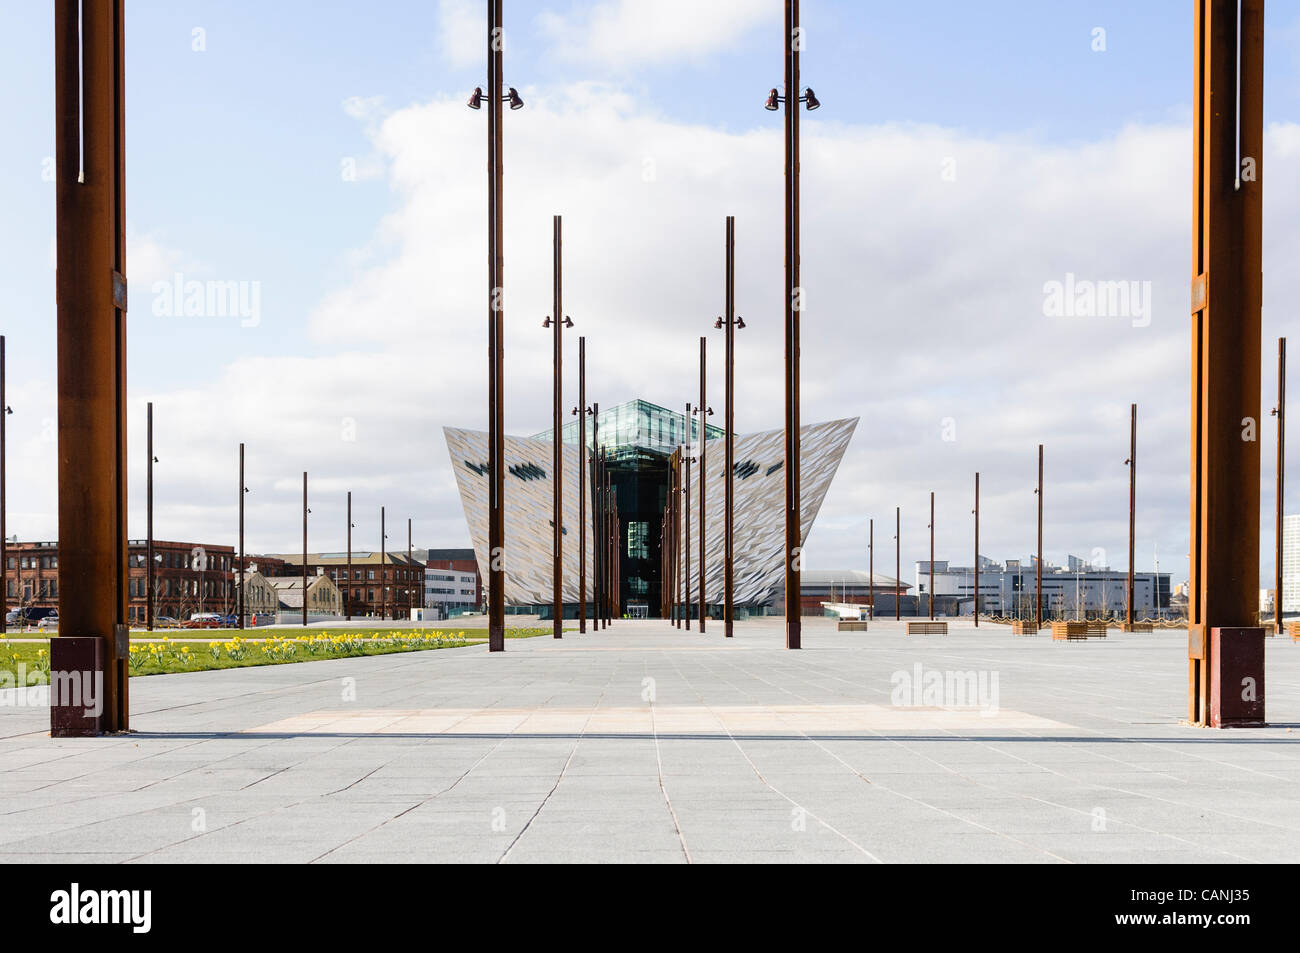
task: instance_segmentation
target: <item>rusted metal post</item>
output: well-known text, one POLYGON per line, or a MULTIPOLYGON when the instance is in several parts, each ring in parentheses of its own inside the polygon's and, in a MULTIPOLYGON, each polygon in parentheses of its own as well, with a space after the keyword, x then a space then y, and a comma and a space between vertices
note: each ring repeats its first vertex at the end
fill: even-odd
POLYGON ((563 314, 562 291, 562 220, 560 215, 553 215, 553 314, 551 318, 553 345, 553 536, 553 639, 562 639, 563 598, 562 593, 563 533, 563 445, 562 422, 562 332, 567 319, 563 314))
POLYGON ((979 626, 980 592, 979 580, 980 560, 979 531, 980 477, 978 470, 975 474, 974 485, 974 578, 973 611, 975 628, 979 626))
POLYGON ((153 403, 147 402, 146 425, 147 432, 146 439, 147 458, 146 483, 146 569, 145 580, 147 593, 146 604, 146 629, 153 632, 154 626, 155 603, 154 586, 153 507, 153 467, 155 460, 153 445, 153 403))
POLYGON ((725 498, 724 531, 725 536, 724 569, 724 637, 733 637, 734 608, 733 604, 734 588, 733 560, 734 556, 734 384, 735 361, 734 338, 737 325, 734 294, 735 216, 726 216, 725 312, 723 318, 725 329, 725 441, 724 476, 725 498))
POLYGON ((578 448, 579 506, 580 510, 579 525, 579 633, 585 635, 587 616, 586 602, 587 594, 587 506, 586 502, 587 484, 587 473, 586 418, 588 413, 585 390, 585 336, 579 336, 579 402, 577 408, 579 435, 578 448))
MULTIPOLYGON (((1216 660, 1258 640, 1262 654, 1262 629, 1252 624, 1257 614, 1260 454, 1257 431, 1260 409, 1264 0, 1195 0, 1194 195, 1194 252, 1192 294, 1192 383, 1188 721, 1194 724, 1216 726, 1241 722, 1215 711, 1218 701, 1230 702, 1238 690, 1219 692, 1214 682, 1216 660)), ((1259 660, 1258 723, 1263 721, 1262 656, 1259 660)))
POLYGON ((934 491, 930 491, 930 521, 929 525, 930 537, 929 588, 929 618, 934 621, 934 558, 935 554, 934 547, 934 491))
POLYGON ((239 448, 239 570, 238 593, 238 626, 241 630, 245 628, 245 502, 244 498, 247 491, 245 480, 245 444, 241 442, 239 448))
POLYGON ((347 526, 346 537, 347 543, 345 571, 345 577, 349 588, 345 589, 344 594, 345 619, 350 622, 352 605, 350 597, 350 588, 352 584, 352 530, 354 526, 352 515, 352 492, 347 491, 347 526))
POLYGON ((1041 443, 1038 447, 1038 481, 1036 490, 1037 504, 1037 545, 1036 568, 1035 615, 1036 631, 1041 631, 1042 625, 1042 574, 1043 552, 1042 544, 1043 530, 1043 447, 1041 443))
POLYGON ((302 601, 302 624, 305 628, 308 624, 308 601, 307 597, 308 577, 308 516, 309 512, 308 501, 308 473, 303 471, 303 501, 302 505, 303 527, 302 601))
POLYGON ((901 594, 902 590, 901 583, 901 508, 896 506, 896 532, 895 536, 896 546, 896 584, 895 589, 896 621, 901 620, 901 594))
POLYGON ((699 340, 700 348, 700 385, 698 438, 699 474, 699 591, 698 595, 699 609, 699 631, 704 634, 706 627, 707 606, 706 581, 706 500, 707 480, 706 457, 706 422, 709 411, 706 402, 706 338, 701 336, 699 340))
POLYGON ((685 538, 684 542, 685 562, 684 594, 683 605, 685 616, 685 629, 691 631, 691 625, 693 602, 691 591, 691 458, 691 443, 694 423, 691 403, 687 401, 684 418, 686 430, 685 452, 683 453, 684 479, 684 494, 683 509, 685 520, 685 538))
POLYGON ((412 527, 412 518, 408 518, 408 561, 405 571, 407 578, 407 610, 408 622, 410 619, 411 611, 414 606, 414 596, 413 585, 414 581, 413 564, 412 527))
POLYGON ((784 48, 785 64, 785 274, 786 278, 785 321, 785 612, 787 649, 799 649, 801 645, 801 562, 800 445, 800 365, 799 342, 802 293, 800 277, 799 108, 801 104, 799 55, 803 40, 800 33, 798 0, 785 0, 784 48))
POLYGON ((5 517, 7 503, 6 496, 6 427, 7 417, 10 411, 6 398, 5 370, 6 366, 5 343, 5 336, 0 334, 0 634, 7 632, 8 591, 7 582, 7 547, 5 517))
POLYGON ((869 619, 874 619, 874 519, 869 519, 869 569, 868 573, 869 579, 868 616, 869 619))
POLYGON ((387 619, 386 552, 386 520, 385 507, 381 505, 381 558, 379 566, 381 610, 380 617, 382 621, 387 619))
POLYGON ((80 3, 75 0, 59 0, 55 5, 56 204, 57 306, 59 589, 60 646, 51 645, 52 677, 102 679, 102 714, 75 725, 66 720, 71 711, 50 698, 52 736, 123 731, 129 728, 127 608, 126 321, 127 305, 124 174, 124 24, 122 0, 80 3), (79 659, 61 670, 62 658, 79 659))
POLYGON ((502 54, 502 0, 488 0, 487 63, 488 123, 489 235, 488 328, 489 342, 489 423, 488 604, 489 652, 504 651, 505 528, 504 493, 505 452, 504 443, 504 380, 503 169, 502 100, 503 75, 502 54))
POLYGON ((1278 391, 1277 404, 1273 412, 1277 419, 1275 514, 1275 578, 1274 613, 1275 633, 1282 634, 1284 629, 1283 614, 1283 534, 1285 485, 1284 470, 1285 464, 1286 338, 1281 336, 1278 340, 1278 391))
POLYGON ((1125 629, 1132 632, 1135 619, 1135 514, 1136 492, 1137 442, 1137 406, 1135 402, 1131 407, 1130 436, 1130 454, 1127 462, 1129 466, 1129 515, 1128 538, 1128 567, 1126 587, 1125 629))

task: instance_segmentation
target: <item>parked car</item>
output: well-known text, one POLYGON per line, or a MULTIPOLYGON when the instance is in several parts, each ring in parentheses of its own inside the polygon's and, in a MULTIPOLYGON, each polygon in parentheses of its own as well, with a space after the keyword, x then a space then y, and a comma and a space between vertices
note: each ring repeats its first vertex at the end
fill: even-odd
POLYGON ((184 624, 184 628, 191 629, 209 629, 222 627, 222 617, 215 613, 194 613, 188 622, 184 624))
POLYGON ((154 618, 154 629, 173 629, 178 628, 182 625, 175 617, 159 616, 154 618))
POLYGON ((59 618, 57 612, 47 615, 40 619, 37 625, 39 629, 57 629, 59 624, 59 618))
POLYGON ((29 606, 9 611, 6 615, 6 623, 10 625, 37 625, 41 620, 50 615, 57 616, 57 609, 52 607, 35 607, 29 606))

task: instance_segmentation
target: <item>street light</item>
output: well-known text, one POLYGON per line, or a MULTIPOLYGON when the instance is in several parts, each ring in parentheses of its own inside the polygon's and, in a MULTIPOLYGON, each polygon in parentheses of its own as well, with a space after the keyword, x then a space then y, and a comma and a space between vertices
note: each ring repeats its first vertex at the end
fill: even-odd
POLYGON ((239 573, 237 595, 238 593, 238 628, 242 630, 245 626, 244 616, 246 607, 245 598, 245 497, 249 490, 245 482, 245 445, 242 441, 239 446, 239 482, 240 486, 239 499, 239 573))
POLYGON ((724 569, 723 596, 724 636, 730 638, 733 634, 734 613, 733 608, 734 584, 733 565, 734 549, 733 528, 734 506, 734 378, 735 368, 734 331, 746 327, 743 318, 735 315, 734 279, 735 275, 735 216, 727 216, 725 238, 725 313, 717 318, 714 324, 715 329, 725 329, 724 468, 724 569))
POLYGON ((579 633, 586 633, 587 563, 586 555, 587 541, 587 517, 586 502, 588 467, 586 437, 586 417, 593 412, 587 405, 585 399, 585 336, 579 336, 579 404, 571 410, 571 415, 578 417, 579 431, 579 543, 579 633))
POLYGON ((351 621, 351 611, 352 605, 350 597, 350 590, 352 583, 352 529, 356 527, 352 517, 352 492, 347 491, 347 529, 346 536, 347 544, 345 570, 346 587, 343 594, 346 621, 351 621))
POLYGON ((154 627, 154 604, 153 571, 154 560, 153 547, 153 465, 159 461, 153 451, 153 403, 147 402, 147 469, 146 492, 147 501, 146 538, 146 618, 147 630, 152 631, 154 627))
POLYGON ((802 289, 800 283, 799 102, 811 111, 821 104, 810 88, 799 94, 799 54, 803 44, 798 0, 786 0, 783 44, 785 64, 784 96, 774 87, 769 93, 764 107, 774 112, 783 102, 785 125, 785 273, 786 278, 785 319, 785 515, 785 591, 786 647, 793 650, 801 647, 801 544, 799 394, 799 320, 802 307, 802 289))
MULTIPOLYGON (((504 557, 505 535, 504 504, 504 378, 503 181, 502 91, 503 87, 502 46, 502 0, 488 0, 487 45, 487 87, 477 87, 467 103, 473 109, 480 108, 485 95, 488 101, 488 256, 489 270, 487 291, 489 352, 488 375, 489 432, 488 437, 488 580, 489 652, 504 651, 504 557)), ((515 88, 509 87, 506 94, 511 110, 521 109, 524 104, 515 88)))
MULTIPOLYGON (((563 446, 562 423, 563 384, 562 375, 562 331, 573 326, 573 322, 567 315, 563 315, 562 288, 562 216, 553 215, 553 317, 548 316, 543 323, 543 328, 553 328, 553 518, 553 639, 562 639, 563 596, 562 587, 563 540, 563 446)), ((510 92, 513 97, 516 92, 511 88, 510 92)))
POLYGON ((699 587, 698 599, 700 618, 700 632, 704 634, 706 614, 706 560, 705 556, 706 544, 706 470, 705 463, 706 417, 714 415, 713 408, 704 406, 705 392, 705 337, 700 337, 700 355, 701 403, 692 410, 699 416, 698 432, 699 484, 700 511, 699 516, 699 567, 698 571, 699 587))

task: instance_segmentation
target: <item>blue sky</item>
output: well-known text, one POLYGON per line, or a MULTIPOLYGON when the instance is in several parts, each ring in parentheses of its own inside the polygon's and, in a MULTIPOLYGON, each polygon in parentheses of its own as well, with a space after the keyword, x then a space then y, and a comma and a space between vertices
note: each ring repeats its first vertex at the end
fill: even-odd
MULTIPOLYGON (((422 190, 404 163, 442 145, 460 150, 437 176, 459 169, 465 193, 439 192, 431 207, 481 206, 481 115, 436 110, 482 82, 482 42, 463 23, 481 31, 482 3, 132 2, 127 7, 128 221, 133 243, 130 388, 134 401, 155 400, 181 476, 162 481, 163 535, 186 539, 226 533, 227 515, 207 497, 233 439, 231 381, 255 382, 250 405, 273 417, 249 440, 264 440, 268 462, 286 432, 308 431, 322 408, 293 396, 294 375, 328 375, 339 354, 372 356, 381 388, 387 356, 395 378, 428 377, 427 388, 393 392, 406 409, 362 462, 370 466, 419 425, 479 425, 478 378, 450 373, 446 341, 467 325, 410 297, 414 323, 397 326, 406 339, 328 331, 331 302, 346 301, 369 332, 392 316, 394 278, 382 269, 414 253, 410 221, 422 190), (259 281, 263 319, 253 333, 224 318, 177 319, 153 315, 142 272, 259 281), (342 183, 339 165, 352 158, 364 172, 359 181, 342 183)), ((1050 180, 1080 156, 1103 150, 1153 149, 1143 175, 1183 182, 1190 145, 1165 151, 1152 144, 1187 125, 1191 90, 1190 2, 803 2, 805 79, 825 106, 806 122, 805 192, 834 209, 834 174, 854 178, 850 147, 870 141, 872 162, 890 163, 890 143, 960 142, 983 163, 1025 163, 1026 193, 1056 196, 1050 180), (1092 50, 1096 27, 1105 29, 1105 52, 1092 50)), ((509 227, 524 229, 532 200, 566 212, 571 199, 552 175, 528 179, 528 165, 560 167, 593 122, 626 122, 629 135, 716 136, 721 149, 775 142, 776 120, 760 103, 781 77, 780 1, 721 0, 706 14, 683 2, 662 6, 662 22, 639 20, 618 2, 506 2, 507 82, 521 88, 531 108, 508 118, 507 158, 509 227)), ((0 61, 0 84, 10 91, 6 149, 0 151, 0 279, 7 293, 12 452, 27 452, 33 478, 11 478, 11 529, 25 537, 53 535, 52 446, 43 436, 52 412, 54 186, 41 178, 42 161, 53 154, 52 14, 48 3, 4 2, 7 53, 0 61)), ((942 413, 898 394, 884 405, 818 393, 811 379, 815 413, 864 416, 845 475, 833 490, 809 548, 815 566, 853 562, 867 509, 882 519, 915 479, 905 469, 944 470, 897 422, 942 413)), ((369 470, 334 458, 306 437, 293 461, 275 459, 255 547, 285 549, 295 472, 319 469, 333 491, 353 478, 425 528, 427 545, 461 545, 465 534, 441 445, 412 448, 369 470)), ((925 221, 915 246, 892 240, 899 216, 917 216, 918 205, 903 200, 897 208, 863 207, 857 238, 825 236, 828 249, 859 238, 875 257, 900 256, 879 281, 918 270, 925 255, 956 255, 991 219, 925 221)), ((666 180, 680 173, 706 196, 723 195, 743 221, 767 221, 779 187, 779 150, 760 146, 749 163, 713 168, 703 146, 686 169, 657 153, 666 180), (753 200, 737 181, 759 180, 753 200)), ((1160 294, 1183 295, 1190 200, 1175 187, 1161 201, 1169 220, 1126 258, 1097 261, 1098 273, 1152 277, 1160 294)), ((1266 121, 1286 127, 1300 120, 1300 7, 1274 2, 1268 12, 1266 121)), ((660 228, 665 270, 714 253, 713 217, 656 220, 652 201, 628 227, 660 228), (673 259, 673 248, 705 234, 704 250, 673 259)), ((1169 471, 1150 474, 1174 498, 1146 534, 1168 552, 1185 547, 1185 451, 1171 428, 1169 471)), ((961 406, 982 406, 1010 432, 1021 424, 992 366, 983 377, 938 382, 927 396, 961 406)), ((482 245, 472 216, 463 228, 428 217, 420 252, 433 258, 482 245)), ((855 314, 829 314, 821 328, 873 360, 870 301, 854 300, 855 314)), ((1149 398, 1176 422, 1186 385, 1173 329, 1175 359, 1149 382, 1149 398)), ((1079 485, 1055 557, 1092 548, 1076 529, 1089 524, 1095 486, 1079 485)), ((939 336, 960 339, 967 291, 928 304, 939 336)), ((521 383, 513 432, 528 433, 545 427, 521 383)), ((993 556, 1022 555, 1029 539, 993 533, 993 556)), ((532 266, 516 243, 506 266, 528 292, 532 266)), ((612 289, 588 304, 610 317, 631 304, 612 289)), ((756 395, 750 430, 776 425, 765 395, 756 395)), ((1095 353, 1113 364, 1128 350, 1107 330, 1095 353)), ((582 212, 575 210, 573 263, 581 302, 582 212)), ((671 393, 621 393, 612 379, 607 404, 637 396, 672 404, 671 393)), ((1088 431, 1065 413, 1041 437, 1088 431)), ((1050 354, 1060 339, 1034 328, 1027 344, 1050 354)), ((818 255, 818 219, 805 221, 805 256, 818 255)), ((979 460, 971 455, 951 478, 955 495, 979 460)), ((688 387, 690 364, 683 360, 665 391, 688 387)), ((589 177, 617 142, 593 144, 589 177)), ((1266 315, 1266 355, 1285 324, 1266 315)), ((1043 280, 1076 267, 1064 259, 1043 264, 1043 280)), ((526 300, 527 325, 549 305, 535 295, 526 300)), ((1104 404, 1126 410, 1129 397, 1106 388, 1104 404)), ((780 258, 753 263, 757 274, 779 273, 780 258)), ((328 417, 350 416, 345 389, 328 417)), ((475 294, 485 278, 467 268, 463 280, 475 294)), ((656 270, 646 261, 641 286, 655 289, 656 270)), ((476 310, 467 353, 480 351, 476 310)), ((606 327, 606 340, 623 342, 628 328, 606 327)), ((898 175, 862 163, 863 177, 898 175)), ((1290 227, 1277 246, 1294 247, 1290 227)), ((548 265, 549 247, 531 256, 548 265)))

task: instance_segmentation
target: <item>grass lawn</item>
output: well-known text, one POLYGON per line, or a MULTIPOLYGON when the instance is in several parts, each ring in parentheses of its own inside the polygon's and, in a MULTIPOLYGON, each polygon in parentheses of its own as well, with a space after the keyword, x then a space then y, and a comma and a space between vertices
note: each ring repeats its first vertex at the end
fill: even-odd
MULTIPOLYGON (((347 630, 319 629, 295 635, 282 634, 287 630, 263 630, 254 638, 242 638, 237 630, 182 630, 178 639, 159 633, 152 640, 132 640, 129 666, 131 676, 232 668, 460 647, 486 642, 486 631, 467 630, 449 631, 431 629, 347 630)), ((49 664, 49 641, 16 643, 0 639, 0 687, 13 687, 20 664, 29 684, 44 684, 49 664)), ((507 629, 507 638, 529 638, 552 634, 550 629, 536 628, 507 629)))

